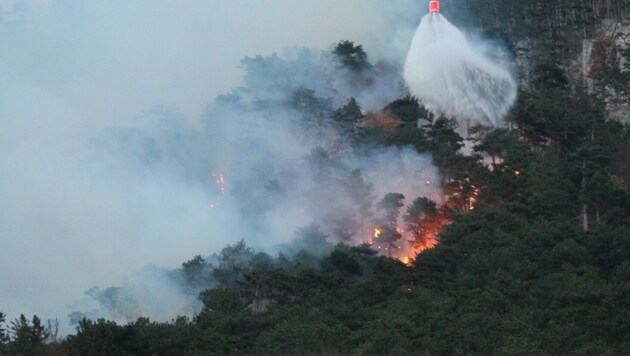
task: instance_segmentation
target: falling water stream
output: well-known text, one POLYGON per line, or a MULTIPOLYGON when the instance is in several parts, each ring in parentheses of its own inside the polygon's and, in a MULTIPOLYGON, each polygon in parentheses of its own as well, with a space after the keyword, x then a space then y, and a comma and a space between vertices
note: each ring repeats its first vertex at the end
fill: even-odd
POLYGON ((517 85, 506 64, 495 58, 491 57, 485 53, 486 46, 475 46, 464 34, 439 13, 430 13, 423 18, 414 36, 405 64, 404 77, 412 95, 420 99, 427 108, 436 115, 445 115, 463 121, 470 121, 490 126, 500 126, 504 117, 516 99, 517 85))

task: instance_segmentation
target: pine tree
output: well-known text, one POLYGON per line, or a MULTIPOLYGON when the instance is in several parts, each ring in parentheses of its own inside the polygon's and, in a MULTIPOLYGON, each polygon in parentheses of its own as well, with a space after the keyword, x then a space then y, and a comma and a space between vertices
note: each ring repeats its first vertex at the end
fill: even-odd
POLYGON ((401 230, 398 226, 398 218, 400 213, 400 209, 404 206, 404 202, 405 196, 399 193, 387 193, 377 205, 380 215, 376 220, 377 228, 380 233, 376 234, 374 242, 378 247, 380 249, 385 249, 391 257, 392 250, 399 248, 399 246, 395 243, 402 237, 401 230))
POLYGON ((335 49, 334 49, 333 53, 337 58, 342 66, 352 71, 359 72, 363 71, 371 67, 367 59, 367 54, 363 49, 361 45, 356 45, 350 41, 345 40, 340 42, 339 42, 335 49))
POLYGON ((357 132, 358 124, 362 121, 363 115, 361 108, 355 98, 351 97, 346 104, 333 112, 331 117, 334 124, 340 133, 347 138, 353 138, 357 132))
POLYGON ((0 312, 0 353, 2 350, 2 345, 3 345, 7 342, 9 338, 8 337, 7 330, 3 328, 6 318, 5 320, 6 317, 4 313, 0 312))

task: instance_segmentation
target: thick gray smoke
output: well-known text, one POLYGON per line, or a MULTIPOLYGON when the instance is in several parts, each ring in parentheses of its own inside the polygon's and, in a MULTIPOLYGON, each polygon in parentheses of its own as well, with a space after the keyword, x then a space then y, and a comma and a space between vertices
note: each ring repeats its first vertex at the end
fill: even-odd
POLYGON ((517 84, 506 65, 484 53, 485 46, 474 45, 464 34, 439 13, 433 13, 425 16, 422 20, 413 39, 404 68, 404 77, 412 94, 420 99, 426 107, 436 115, 444 115, 462 120, 469 120, 486 125, 493 126, 501 125, 503 118, 514 102, 517 92, 517 84))
POLYGON ((198 307, 194 293, 180 289, 180 276, 170 272, 196 254, 209 255, 243 238, 249 245, 269 251, 291 239, 297 229, 316 222, 332 240, 356 243, 362 239, 356 228, 343 229, 357 222, 356 206, 349 205, 347 183, 355 169, 361 169, 361 177, 372 186, 375 199, 391 191, 406 194, 408 203, 420 194, 435 198, 439 192, 425 182, 438 176, 429 159, 405 148, 358 154, 330 148, 331 142, 348 147, 325 122, 305 130, 303 124, 324 120, 353 95, 363 109, 376 109, 405 93, 400 78, 403 53, 390 50, 408 42, 397 16, 415 10, 414 1, 391 2, 355 0, 341 2, 296 0, 215 2, 211 1, 157 2, 148 0, 93 2, 61 0, 0 0, 0 295, 0 309, 12 318, 22 313, 62 319, 72 311, 124 321, 142 314, 163 321, 198 307), (367 52, 394 57, 394 62, 370 60, 375 65, 361 75, 344 71, 330 55, 329 45, 343 38, 366 44, 367 52), (293 49, 275 57, 268 54, 291 45, 315 47, 319 50, 293 49), (240 88, 213 101, 214 96, 240 84, 240 88), (262 53, 268 57, 251 58, 239 64, 241 57, 262 53), (111 305, 113 291, 126 303, 111 305), (399 40, 391 41, 380 34, 395 34, 399 40), (215 182, 223 175, 224 188, 215 182))
MULTIPOLYGON (((358 97, 365 106, 381 106, 404 94, 399 82, 401 73, 385 65, 362 74, 347 72, 329 53, 304 49, 281 56, 247 58, 242 62, 247 86, 219 98, 210 104, 200 127, 191 126, 175 113, 159 108, 146 112, 135 127, 108 128, 93 141, 97 175, 120 186, 129 185, 129 196, 137 198, 139 189, 145 199, 174 192, 196 195, 205 201, 204 205, 191 205, 175 200, 184 214, 173 211, 182 219, 194 209, 194 214, 207 217, 209 223, 202 224, 200 239, 206 238, 209 246, 216 246, 215 241, 243 239, 251 246, 275 254, 280 245, 289 243, 300 228, 316 226, 334 243, 360 244, 366 242, 371 233, 367 211, 372 211, 374 201, 391 192, 403 193, 410 201, 422 195, 439 200, 440 190, 429 182, 438 181, 438 174, 429 157, 420 155, 411 148, 387 148, 355 153, 330 120, 332 109, 345 104, 340 98, 358 97), (357 80, 369 83, 359 87, 352 83, 357 80)), ((126 280, 121 286, 113 289, 90 288, 86 298, 75 303, 76 316, 104 317, 127 322, 145 314, 161 321, 198 311, 199 303, 195 298, 199 290, 186 290, 173 272, 149 270, 126 280), (170 293, 161 292, 165 287, 170 293)), ((189 231, 162 231, 159 224, 149 231, 175 243, 189 243, 189 231)), ((136 209, 156 209, 151 206, 129 204, 136 209)), ((198 249, 195 253, 212 252, 212 247, 198 249)), ((162 216, 160 210, 148 213, 162 216)))

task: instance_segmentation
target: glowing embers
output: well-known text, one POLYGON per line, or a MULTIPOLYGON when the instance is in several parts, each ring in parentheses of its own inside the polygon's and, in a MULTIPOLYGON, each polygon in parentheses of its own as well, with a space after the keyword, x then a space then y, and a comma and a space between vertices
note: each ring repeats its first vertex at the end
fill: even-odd
POLYGON ((422 225, 420 229, 406 229, 399 226, 395 227, 392 232, 390 228, 377 226, 373 228, 371 236, 367 239, 367 243, 371 245, 380 254, 397 259, 407 266, 411 266, 415 256, 438 245, 438 236, 444 226, 450 223, 450 219, 445 215, 439 214, 425 221, 422 225), (400 239, 391 240, 387 237, 393 233, 398 234, 400 239))
POLYGON ((226 192, 226 187, 225 178, 223 174, 221 173, 213 173, 212 176, 212 178, 219 189, 219 190, 221 194, 225 194, 226 192))
MULTIPOLYGON (((226 194, 226 181, 224 175, 221 173, 212 173, 209 178, 211 182, 213 182, 216 187, 217 187, 220 194, 222 196, 226 194)), ((220 204, 218 202, 214 202, 209 205, 211 209, 213 209, 218 208, 220 204)))

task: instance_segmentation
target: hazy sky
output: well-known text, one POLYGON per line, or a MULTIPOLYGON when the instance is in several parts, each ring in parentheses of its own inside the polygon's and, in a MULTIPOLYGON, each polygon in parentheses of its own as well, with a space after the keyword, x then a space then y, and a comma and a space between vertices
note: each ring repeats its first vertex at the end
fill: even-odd
POLYGON ((415 26, 426 11, 426 1, 404 0, 91 0, 0 0, 0 309, 13 318, 20 312, 48 317, 65 317, 68 311, 67 304, 91 287, 116 285, 128 273, 150 263, 173 267, 196 254, 210 252, 232 242, 225 237, 210 241, 204 237, 214 224, 202 211, 207 205, 200 188, 159 176, 142 186, 99 179, 85 159, 86 143, 103 128, 128 124, 143 111, 155 105, 173 106, 194 122, 211 99, 241 83, 240 59, 246 56, 269 55, 291 45, 325 49, 341 39, 348 39, 364 44, 370 55, 391 57, 402 63, 415 26), (171 238, 182 234, 182 228, 190 238, 187 242, 171 238), (169 216, 168 223, 159 217, 169 216))
POLYGON ((325 48, 342 39, 349 39, 364 44, 370 53, 381 55, 385 53, 402 58, 400 50, 407 45, 395 43, 410 33, 408 28, 394 28, 392 19, 423 8, 416 1, 354 0, 335 1, 331 0, 185 0, 181 1, 145 0, 70 1, 66 0, 0 0, 0 47, 2 72, 10 71, 21 82, 27 82, 53 93, 70 104, 107 121, 128 117, 154 104, 167 105, 174 104, 187 114, 197 115, 210 99, 240 83, 239 60, 245 56, 268 55, 289 46, 325 48))

